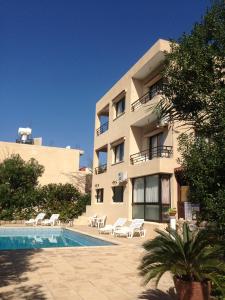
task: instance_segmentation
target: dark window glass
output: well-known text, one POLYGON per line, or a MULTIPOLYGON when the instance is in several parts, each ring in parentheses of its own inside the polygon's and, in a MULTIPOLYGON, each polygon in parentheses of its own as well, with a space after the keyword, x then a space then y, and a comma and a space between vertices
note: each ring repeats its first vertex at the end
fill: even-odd
POLYGON ((103 202, 104 190, 105 189, 96 189, 96 193, 97 203, 102 203, 103 202))
POLYGON ((118 187, 113 187, 113 202, 123 202, 123 194, 124 190, 123 186, 116 186, 118 187))
POLYGON ((151 137, 150 138, 150 154, 149 152, 150 159, 154 158, 155 157, 159 157, 163 156, 161 155, 163 143, 163 133, 160 133, 151 137))
POLYGON ((115 161, 113 162, 117 163, 120 162, 124 160, 124 143, 122 143, 118 145, 116 146, 115 147, 115 151, 114 149, 115 153, 115 161))
POLYGON ((120 116, 125 110, 125 98, 123 98, 117 102, 116 105, 116 117, 120 116))

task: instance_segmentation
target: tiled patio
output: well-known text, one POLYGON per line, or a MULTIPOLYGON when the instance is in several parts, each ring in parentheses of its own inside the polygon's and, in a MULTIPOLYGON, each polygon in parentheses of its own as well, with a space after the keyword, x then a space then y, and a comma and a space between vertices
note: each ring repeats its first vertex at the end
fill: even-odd
MULTIPOLYGON (((35 299, 50 299, 65 300, 69 299, 80 300, 115 300, 160 299, 174 299, 172 289, 169 294, 167 291, 174 286, 170 275, 166 274, 162 279, 159 286, 159 290, 155 290, 153 284, 150 284, 146 287, 141 286, 141 279, 138 275, 137 267, 143 252, 141 245, 143 239, 137 237, 131 240, 124 238, 114 238, 104 234, 104 238, 115 241, 119 241, 120 245, 97 247, 69 248, 55 248, 36 250, 4 251, 0 252, 0 299, 6 300, 35 299)), ((97 230, 83 226, 78 226, 73 229, 92 234, 98 235, 97 230)))

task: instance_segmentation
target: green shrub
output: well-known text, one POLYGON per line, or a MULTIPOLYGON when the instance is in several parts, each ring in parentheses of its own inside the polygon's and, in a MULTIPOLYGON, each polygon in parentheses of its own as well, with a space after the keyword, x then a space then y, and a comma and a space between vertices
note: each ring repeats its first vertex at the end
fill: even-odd
POLYGON ((40 190, 41 198, 38 204, 40 210, 44 211, 48 217, 53 213, 60 213, 60 220, 64 221, 75 218, 82 214, 85 210, 87 204, 90 203, 90 195, 83 195, 71 184, 66 184, 50 184, 43 186, 40 190))

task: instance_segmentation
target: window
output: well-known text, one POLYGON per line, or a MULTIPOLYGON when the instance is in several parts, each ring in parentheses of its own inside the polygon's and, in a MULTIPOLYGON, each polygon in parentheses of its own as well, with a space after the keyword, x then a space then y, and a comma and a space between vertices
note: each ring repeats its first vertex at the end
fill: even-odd
POLYGON ((165 214, 170 206, 170 175, 166 174, 160 175, 158 174, 156 175, 147 176, 133 179, 133 218, 142 218, 148 221, 167 222, 169 217, 165 214))
POLYGON ((115 104, 116 113, 116 117, 118 117, 122 114, 124 113, 125 109, 125 97, 124 97, 115 104))
POLYGON ((150 142, 149 150, 150 148, 149 154, 149 158, 151 159, 155 157, 161 157, 161 153, 163 149, 162 150, 163 142, 163 133, 160 133, 158 134, 151 137, 150 136, 149 144, 150 142))
POLYGON ((123 202, 123 197, 124 187, 122 186, 116 186, 118 187, 113 187, 113 202, 123 202))
POLYGON ((115 156, 114 161, 114 163, 122 162, 124 159, 124 142, 120 144, 119 143, 116 147, 115 145, 114 152, 115 156))
POLYGON ((150 100, 162 91, 163 86, 163 82, 161 78, 160 80, 156 82, 156 83, 149 87, 149 96, 150 100))
POLYGON ((96 195, 97 203, 103 203, 104 189, 100 188, 102 189, 96 189, 96 195))

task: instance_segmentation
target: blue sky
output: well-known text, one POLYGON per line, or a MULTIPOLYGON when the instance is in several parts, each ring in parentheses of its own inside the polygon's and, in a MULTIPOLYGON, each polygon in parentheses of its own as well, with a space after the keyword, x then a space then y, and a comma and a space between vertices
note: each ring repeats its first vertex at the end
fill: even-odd
POLYGON ((84 165, 92 158, 93 146, 95 103, 150 47, 159 38, 177 38, 184 32, 189 32, 194 22, 200 20, 210 2, 206 0, 163 0, 159 1, 147 0, 79 0, 0 0, 0 99, 1 107, 0 130, 0 141, 14 141, 17 136, 18 127, 30 126, 33 130, 33 136, 42 136, 45 145, 50 145, 64 147, 68 145, 81 148, 86 152, 80 163, 84 165))

